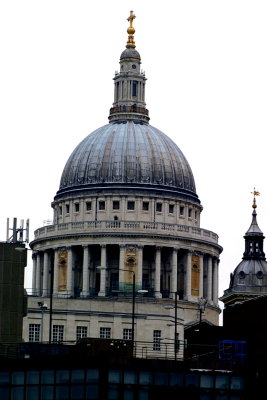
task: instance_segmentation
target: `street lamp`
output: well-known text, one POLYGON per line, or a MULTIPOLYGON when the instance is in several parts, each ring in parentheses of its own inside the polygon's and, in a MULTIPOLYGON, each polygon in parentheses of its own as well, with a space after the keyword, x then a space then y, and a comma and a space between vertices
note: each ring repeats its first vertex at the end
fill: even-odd
POLYGON ((40 301, 39 303, 38 301, 38 305, 41 311, 41 318, 40 335, 40 341, 42 344, 43 340, 43 329, 44 323, 43 325, 44 319, 44 311, 47 310, 48 307, 46 303, 40 301))
POLYGON ((177 317, 178 293, 179 292, 175 291, 175 302, 174 307, 172 306, 166 306, 166 308, 174 309, 175 314, 174 317, 174 355, 175 361, 177 360, 178 344, 177 335, 177 331, 178 319, 177 317))

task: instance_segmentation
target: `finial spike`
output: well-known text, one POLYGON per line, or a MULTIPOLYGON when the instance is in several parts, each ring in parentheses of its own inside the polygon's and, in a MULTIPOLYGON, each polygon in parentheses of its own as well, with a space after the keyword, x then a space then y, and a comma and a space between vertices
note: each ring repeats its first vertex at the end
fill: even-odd
POLYGON ((127 47, 131 47, 135 48, 135 44, 134 39, 135 28, 133 26, 133 21, 136 17, 133 11, 130 11, 130 15, 127 19, 130 23, 130 25, 127 30, 128 36, 127 47))
POLYGON ((253 201, 252 208, 255 210, 257 207, 256 200, 256 196, 259 196, 260 194, 259 192, 255 190, 255 186, 254 189, 254 191, 250 193, 253 194, 254 198, 253 196, 253 201))

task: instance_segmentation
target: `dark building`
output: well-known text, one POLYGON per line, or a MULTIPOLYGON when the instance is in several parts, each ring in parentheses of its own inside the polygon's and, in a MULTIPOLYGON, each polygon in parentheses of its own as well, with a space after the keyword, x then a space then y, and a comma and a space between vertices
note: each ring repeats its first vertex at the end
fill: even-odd
POLYGON ((24 269, 27 263, 27 251, 17 251, 17 247, 24 249, 24 244, 2 242, 0 245, 0 343, 13 343, 22 341, 22 322, 26 307, 25 308, 26 297, 24 293, 24 269))

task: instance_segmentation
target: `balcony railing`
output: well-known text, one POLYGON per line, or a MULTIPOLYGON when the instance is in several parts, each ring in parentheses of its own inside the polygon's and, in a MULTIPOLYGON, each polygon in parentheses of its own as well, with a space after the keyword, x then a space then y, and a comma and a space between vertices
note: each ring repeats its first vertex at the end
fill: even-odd
POLYGON ((71 222, 45 226, 34 231, 35 236, 35 240, 47 237, 50 237, 64 234, 79 233, 90 233, 92 232, 97 233, 106 232, 104 233, 121 232, 141 233, 148 232, 155 234, 175 235, 180 236, 181 233, 185 237, 199 239, 218 244, 218 235, 211 231, 196 227, 183 225, 159 222, 134 221, 116 220, 103 220, 101 221, 91 221, 71 222))

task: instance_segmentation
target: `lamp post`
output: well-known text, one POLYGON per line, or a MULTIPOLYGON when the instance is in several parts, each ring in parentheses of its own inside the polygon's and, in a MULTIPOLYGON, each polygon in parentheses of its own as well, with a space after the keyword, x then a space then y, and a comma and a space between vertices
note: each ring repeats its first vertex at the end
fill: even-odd
POLYGON ((44 318, 44 311, 48 308, 46 303, 42 302, 38 302, 38 305, 41 311, 41 318, 40 335, 40 341, 42 344, 43 340, 43 334, 44 318))

